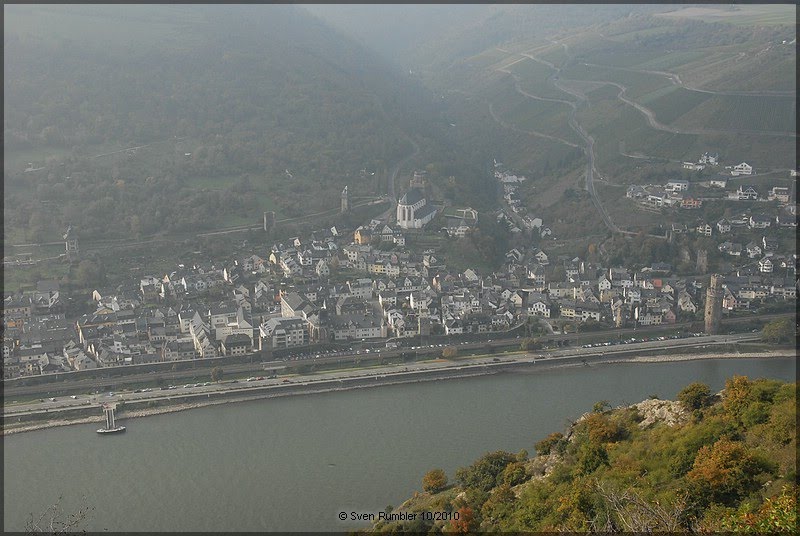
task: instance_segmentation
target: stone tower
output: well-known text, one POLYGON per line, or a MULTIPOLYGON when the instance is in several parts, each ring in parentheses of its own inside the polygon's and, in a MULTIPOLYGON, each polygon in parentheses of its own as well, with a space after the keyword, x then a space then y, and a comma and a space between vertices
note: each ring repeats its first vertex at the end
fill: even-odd
POLYGON ((347 213, 350 209, 348 186, 345 186, 341 194, 341 213, 347 213))
POLYGON ((722 276, 718 274, 713 274, 706 292, 705 317, 705 332, 708 334, 715 334, 719 332, 721 318, 723 293, 722 288, 722 276))

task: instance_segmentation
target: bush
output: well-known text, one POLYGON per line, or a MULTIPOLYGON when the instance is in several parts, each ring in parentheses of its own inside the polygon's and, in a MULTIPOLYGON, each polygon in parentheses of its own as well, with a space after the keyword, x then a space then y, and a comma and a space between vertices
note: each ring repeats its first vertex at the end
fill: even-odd
POLYGON ((447 484, 447 478, 445 472, 439 468, 428 471, 423 478, 423 490, 430 493, 436 493, 444 489, 447 484))
POLYGON ((534 446, 536 450, 537 454, 545 456, 550 454, 554 447, 557 447, 560 443, 564 441, 564 437, 562 433, 556 432, 550 434, 544 439, 536 443, 534 446))
POLYGON ((515 461, 515 455, 504 451, 496 451, 485 455, 468 467, 458 469, 456 473, 456 479, 463 488, 473 488, 487 492, 497 485, 499 477, 506 467, 511 463, 515 461))
POLYGON ((795 331, 793 323, 788 319, 785 318, 772 321, 765 326, 762 331, 762 339, 766 342, 777 344, 792 341, 795 337, 795 331))
POLYGON ((455 358, 458 354, 458 349, 455 347, 447 347, 442 350, 442 357, 446 359, 451 359, 455 358))
POLYGON ((678 393, 677 400, 680 401, 687 410, 693 410, 700 409, 711 404, 712 397, 710 389, 707 384, 699 382, 694 382, 686 387, 678 393))

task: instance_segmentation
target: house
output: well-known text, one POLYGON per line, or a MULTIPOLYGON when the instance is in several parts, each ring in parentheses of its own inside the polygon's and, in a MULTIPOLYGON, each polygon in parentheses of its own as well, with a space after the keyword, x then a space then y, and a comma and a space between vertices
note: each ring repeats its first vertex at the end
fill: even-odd
POLYGON ((736 192, 736 196, 738 200, 754 200, 758 199, 758 194, 754 187, 750 185, 740 185, 736 192))
POLYGON ((719 155, 717 154, 711 155, 707 152, 703 152, 705 153, 699 158, 698 163, 702 164, 706 164, 714 166, 718 166, 718 161, 719 155))
POLYGON ((756 243, 751 241, 745 247, 745 249, 749 258, 756 258, 761 256, 762 252, 762 248, 756 243))
POLYGON ((680 203, 680 207, 684 209, 699 209, 702 205, 702 200, 689 197, 685 197, 687 198, 682 199, 680 203))
POLYGON ((773 273, 773 263, 769 257, 765 257, 758 261, 759 272, 764 273, 773 273))
POLYGON ((717 222, 717 228, 720 233, 727 233, 731 231, 731 224, 724 218, 717 222))
POLYGON ((688 292, 684 291, 680 293, 677 304, 680 311, 688 313, 697 313, 697 307, 688 292))
POLYGON ((372 235, 371 231, 367 227, 359 226, 354 233, 354 240, 356 244, 362 245, 369 244, 372 235))
POLYGON ((733 167, 731 171, 731 176, 748 175, 752 175, 753 171, 753 167, 749 165, 745 162, 743 162, 733 167))
POLYGON ((542 317, 546 318, 550 318, 551 314, 551 309, 550 302, 544 294, 536 293, 530 295, 528 301, 527 312, 529 315, 542 317))
POLYGON ((664 190, 668 192, 678 192, 687 191, 689 187, 689 182, 686 180, 678 179, 668 181, 664 187, 664 190))
POLYGON ((768 200, 776 200, 782 203, 788 203, 790 199, 789 188, 785 187, 778 187, 776 186, 771 189, 768 194, 768 200))
POLYGON ((286 317, 284 318, 273 318, 262 324, 259 328, 259 350, 265 347, 276 348, 286 348, 299 346, 303 346, 309 344, 309 333, 306 322, 303 318, 297 317, 286 317))
POLYGON ((727 187, 727 178, 723 177, 718 177, 709 181, 709 186, 712 187, 721 188, 723 189, 727 187))
POLYGON ((252 352, 252 339, 246 335, 240 334, 230 334, 225 337, 221 344, 221 351, 223 356, 242 356, 252 352))
POLYGON ((683 162, 682 165, 683 169, 692 170, 703 170, 705 167, 705 165, 691 162, 683 162))
POLYGON ((770 238, 766 236, 762 236, 762 246, 764 253, 769 251, 773 252, 777 250, 778 246, 778 242, 774 238, 770 238))
POLYGON ((701 223, 696 229, 697 233, 704 236, 711 236, 712 234, 712 226, 706 223, 701 223))
POLYGON ((749 220, 748 226, 752 229, 765 229, 771 225, 772 218, 767 216, 757 215, 752 215, 749 220))

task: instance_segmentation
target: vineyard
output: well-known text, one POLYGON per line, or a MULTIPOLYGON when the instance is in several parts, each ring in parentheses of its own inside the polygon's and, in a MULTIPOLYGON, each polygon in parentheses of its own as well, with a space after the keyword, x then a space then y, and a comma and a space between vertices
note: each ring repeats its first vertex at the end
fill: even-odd
POLYGON ((677 128, 704 128, 726 130, 754 130, 792 132, 796 132, 796 100, 792 97, 764 97, 728 95, 713 95, 691 111, 684 114, 674 123, 677 128))
POLYGON ((510 94, 500 102, 495 103, 495 110, 502 119, 522 130, 539 132, 548 135, 564 139, 577 145, 581 143, 581 139, 569 126, 568 122, 571 109, 568 105, 556 102, 541 101, 525 97, 515 92, 510 94))
POLYGON ((546 79, 554 72, 548 66, 529 59, 527 59, 513 65, 510 69, 513 73, 519 77, 519 85, 522 90, 540 97, 567 100, 573 99, 570 95, 560 90, 546 79))

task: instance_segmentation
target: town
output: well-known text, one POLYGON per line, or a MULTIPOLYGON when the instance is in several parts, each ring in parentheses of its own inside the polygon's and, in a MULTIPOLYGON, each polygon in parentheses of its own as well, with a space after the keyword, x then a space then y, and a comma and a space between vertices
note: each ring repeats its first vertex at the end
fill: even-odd
MULTIPOLYGON (((545 241, 538 247, 517 246, 507 251, 501 269, 486 274, 473 267, 457 272, 449 268, 436 248, 425 248, 425 237, 435 233, 456 239, 466 237, 478 220, 478 212, 468 207, 443 209, 428 202, 430 192, 424 172, 416 171, 388 218, 372 220, 351 230, 327 228, 274 244, 268 251, 255 251, 233 259, 178 264, 170 273, 147 275, 114 288, 95 288, 91 295, 95 312, 68 319, 57 281, 40 281, 35 288, 4 298, 3 375, 5 379, 99 368, 260 354, 279 349, 303 350, 333 344, 352 351, 353 345, 375 348, 419 344, 421 338, 443 336, 474 340, 519 333, 530 336, 703 320, 709 278, 707 250, 696 252, 696 273, 679 275, 671 262, 657 262, 647 266, 604 265, 596 260, 550 253, 545 241)), ((699 221, 696 226, 670 224, 668 235, 694 233, 717 240, 719 254, 732 260, 720 276, 721 314, 793 311, 796 298, 796 251, 780 250, 776 234, 796 227, 796 208, 786 188, 774 187, 768 195, 770 215, 743 212, 717 221, 699 221)), ((662 186, 630 186, 626 196, 653 209, 668 207, 694 208, 711 197, 706 191, 725 189, 723 177, 690 185, 705 192, 689 198, 690 182, 675 179, 662 186)), ((504 207, 495 213, 498 220, 507 219, 510 233, 535 232, 543 239, 552 233, 543 221, 526 214, 514 197, 516 186, 527 179, 506 171, 495 161, 494 176, 503 192, 504 207)), ((752 186, 739 184, 735 191, 715 197, 748 200, 763 196, 752 186)), ((67 259, 73 261, 81 255, 76 237, 64 234, 67 259)), ((341 213, 350 211, 350 195, 346 186, 341 195, 341 213)), ((730 170, 729 175, 749 175, 753 169, 743 163, 730 170)), ((695 166, 716 165, 716 158, 705 154, 695 166)), ((271 225, 275 215, 264 214, 264 230, 271 225)))

